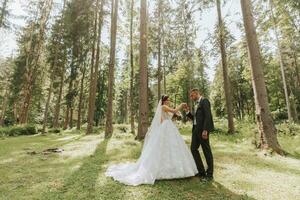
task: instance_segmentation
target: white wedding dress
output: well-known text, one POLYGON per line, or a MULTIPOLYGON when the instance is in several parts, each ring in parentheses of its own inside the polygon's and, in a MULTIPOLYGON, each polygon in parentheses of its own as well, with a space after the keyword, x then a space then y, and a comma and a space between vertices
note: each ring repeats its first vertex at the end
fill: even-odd
POLYGON ((189 177, 193 176, 198 173, 194 160, 190 151, 184 141, 177 128, 171 119, 172 115, 163 111, 162 109, 161 102, 159 102, 155 115, 145 139, 143 149, 139 158, 136 163, 125 163, 113 165, 108 168, 105 175, 111 177, 115 180, 127 185, 136 186, 142 184, 154 184, 155 180, 162 179, 171 179, 189 177))

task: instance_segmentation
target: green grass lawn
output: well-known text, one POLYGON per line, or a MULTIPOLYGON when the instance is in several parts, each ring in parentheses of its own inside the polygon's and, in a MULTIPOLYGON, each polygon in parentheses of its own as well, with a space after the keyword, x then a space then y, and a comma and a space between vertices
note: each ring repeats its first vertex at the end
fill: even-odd
MULTIPOLYGON (((195 178, 162 181, 158 181, 153 185, 144 185, 135 187, 122 185, 103 175, 109 164, 136 160, 139 156, 143 144, 134 140, 134 136, 116 129, 113 138, 105 140, 102 133, 85 136, 82 132, 66 131, 60 134, 54 134, 29 136, 9 137, 0 139, 0 199, 52 199, 101 199, 105 200, 114 199, 122 199, 126 200, 135 199, 203 199, 207 200, 214 199, 273 199, 297 199, 300 195, 300 148, 299 132, 294 135, 279 132, 279 140, 283 148, 289 152, 291 156, 285 157, 265 154, 255 149, 251 143, 255 129, 255 125, 243 123, 237 123, 238 132, 234 135, 226 135, 224 129, 227 121, 217 121, 218 131, 210 136, 215 162, 215 181, 210 183, 204 183, 195 178), (55 147, 64 149, 63 153, 41 154, 44 149, 55 147)), ((191 126, 181 126, 180 131, 189 146, 191 126)), ((280 129, 284 130, 284 125, 280 125, 280 129)))

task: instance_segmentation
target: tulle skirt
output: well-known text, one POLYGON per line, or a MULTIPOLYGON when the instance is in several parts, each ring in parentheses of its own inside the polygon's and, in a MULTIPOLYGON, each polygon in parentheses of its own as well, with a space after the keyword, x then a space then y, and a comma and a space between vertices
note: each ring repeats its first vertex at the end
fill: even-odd
POLYGON ((174 123, 168 119, 163 122, 156 130, 152 130, 148 133, 149 135, 145 141, 141 155, 136 163, 126 163, 116 164, 109 167, 104 175, 111 177, 115 180, 128 185, 136 186, 142 184, 154 184, 155 180, 164 179, 170 179, 190 177, 198 173, 194 160, 190 151, 188 148, 174 123))

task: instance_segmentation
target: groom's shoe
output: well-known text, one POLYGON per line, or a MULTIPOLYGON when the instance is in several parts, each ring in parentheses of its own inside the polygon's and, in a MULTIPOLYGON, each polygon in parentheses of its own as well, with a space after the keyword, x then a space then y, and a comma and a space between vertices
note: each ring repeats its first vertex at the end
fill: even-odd
POLYGON ((213 176, 211 175, 207 175, 205 178, 206 181, 210 181, 209 182, 214 180, 213 176))

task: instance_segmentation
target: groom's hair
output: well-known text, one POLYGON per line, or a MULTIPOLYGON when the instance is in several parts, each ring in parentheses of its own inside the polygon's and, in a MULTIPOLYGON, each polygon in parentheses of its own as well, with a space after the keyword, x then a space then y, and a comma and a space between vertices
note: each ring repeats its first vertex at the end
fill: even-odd
POLYGON ((190 92, 192 93, 193 92, 201 94, 200 90, 196 88, 192 89, 190 92))

